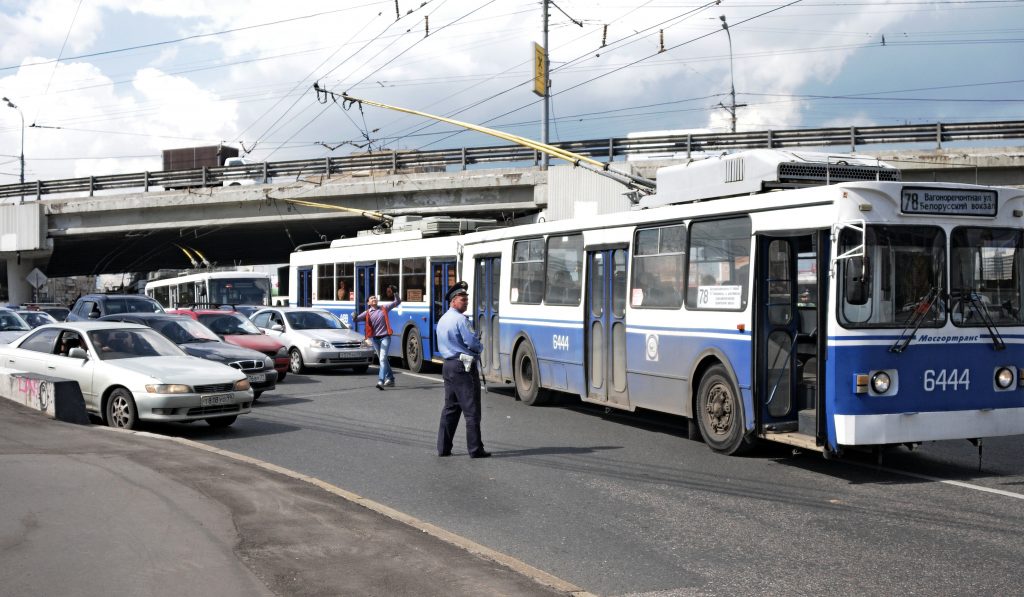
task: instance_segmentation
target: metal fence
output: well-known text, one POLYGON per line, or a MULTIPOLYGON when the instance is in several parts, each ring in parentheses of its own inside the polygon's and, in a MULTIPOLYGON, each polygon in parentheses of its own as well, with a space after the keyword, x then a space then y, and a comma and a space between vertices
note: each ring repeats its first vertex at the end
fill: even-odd
MULTIPOLYGON (((453 165, 464 169, 472 164, 539 162, 541 156, 533 150, 515 145, 420 151, 390 151, 313 159, 270 162, 238 166, 109 175, 0 185, 0 197, 35 197, 63 193, 88 193, 91 197, 96 191, 124 189, 180 189, 197 187, 226 186, 243 181, 265 182, 275 177, 289 178, 302 176, 342 174, 363 171, 407 172, 416 171, 442 171, 453 165)), ((940 148, 944 142, 1024 138, 1024 121, 994 121, 971 123, 852 127, 654 136, 635 138, 609 138, 558 143, 553 145, 593 158, 610 161, 633 155, 674 154, 742 149, 832 146, 847 146, 854 152, 859 145, 878 144, 934 143, 940 148)))

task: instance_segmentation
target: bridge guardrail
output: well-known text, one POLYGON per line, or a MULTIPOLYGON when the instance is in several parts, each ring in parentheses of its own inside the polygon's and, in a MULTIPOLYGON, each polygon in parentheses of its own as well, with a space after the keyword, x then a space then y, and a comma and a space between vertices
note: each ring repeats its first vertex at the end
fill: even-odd
MULTIPOLYGON (((504 145, 421 151, 394 151, 199 169, 118 174, 0 185, 0 197, 34 196, 38 200, 44 195, 78 192, 93 195, 95 191, 137 188, 147 192, 153 187, 172 189, 220 186, 237 179, 266 180, 276 178, 341 174, 349 172, 381 170, 395 172, 412 169, 446 168, 454 165, 465 169, 468 165, 510 162, 539 162, 541 156, 533 150, 516 145, 504 145)), ((613 161, 618 157, 658 153, 686 153, 740 149, 848 145, 853 152, 858 145, 935 142, 940 149, 943 142, 1024 138, 1024 121, 990 121, 969 123, 822 128, 656 136, 632 138, 603 138, 552 144, 589 157, 613 161)))

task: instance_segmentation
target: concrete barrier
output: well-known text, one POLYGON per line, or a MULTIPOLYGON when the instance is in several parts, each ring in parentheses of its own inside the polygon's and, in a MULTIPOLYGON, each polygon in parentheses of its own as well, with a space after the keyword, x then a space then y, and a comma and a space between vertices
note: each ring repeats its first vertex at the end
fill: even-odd
POLYGON ((66 422, 87 425, 91 423, 86 411, 84 400, 78 382, 55 377, 5 369, 0 369, 0 397, 10 400, 46 414, 53 418, 66 422))

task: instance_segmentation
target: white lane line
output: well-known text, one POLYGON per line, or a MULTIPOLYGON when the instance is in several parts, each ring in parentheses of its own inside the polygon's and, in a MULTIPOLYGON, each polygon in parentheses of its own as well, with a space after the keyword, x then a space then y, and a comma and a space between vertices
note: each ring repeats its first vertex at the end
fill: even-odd
POLYGON ((899 470, 881 466, 856 463, 849 463, 861 467, 924 480, 951 485, 968 489, 999 495, 1016 499, 1024 500, 1024 494, 986 487, 969 483, 936 477, 928 475, 899 470))

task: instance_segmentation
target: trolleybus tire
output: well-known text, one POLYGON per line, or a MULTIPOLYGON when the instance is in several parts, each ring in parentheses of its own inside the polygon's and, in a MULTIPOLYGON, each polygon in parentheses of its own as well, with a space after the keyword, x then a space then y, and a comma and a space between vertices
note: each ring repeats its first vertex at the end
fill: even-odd
POLYGON ((743 407, 738 392, 733 385, 724 366, 718 364, 707 370, 700 382, 694 416, 699 425, 699 431, 708 447, 715 452, 729 455, 745 452, 753 446, 753 441, 745 431, 743 407))
POLYGON ((421 336, 416 328, 411 328, 406 334, 403 343, 403 356, 407 369, 414 373, 418 373, 422 372, 424 363, 421 336))
POLYGON ((550 393, 540 386, 539 368, 535 352, 531 344, 527 341, 522 343, 516 351, 513 372, 516 391, 519 398, 524 404, 531 406, 545 405, 549 400, 550 393))

